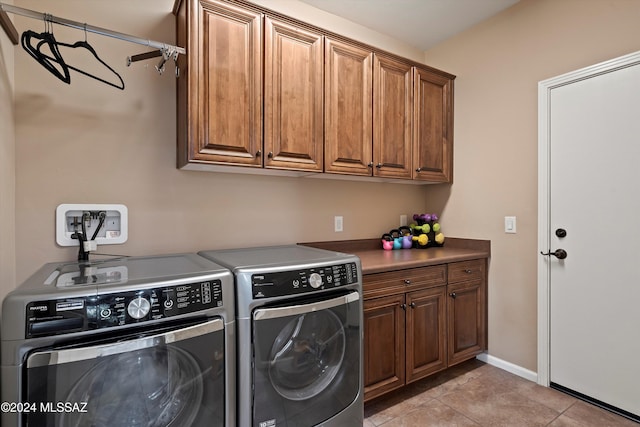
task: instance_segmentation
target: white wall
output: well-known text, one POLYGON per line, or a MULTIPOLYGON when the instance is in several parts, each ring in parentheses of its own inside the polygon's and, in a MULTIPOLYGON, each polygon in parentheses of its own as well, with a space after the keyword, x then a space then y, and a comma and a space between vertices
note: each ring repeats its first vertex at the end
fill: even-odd
MULTIPOLYGON (((60 203, 122 203, 129 207, 129 240, 125 245, 99 247, 100 252, 133 255, 142 255, 306 241, 377 237, 398 225, 399 215, 425 211, 427 205, 424 186, 352 182, 183 171, 176 169, 175 80, 171 64, 162 77, 153 70, 156 60, 125 66, 125 56, 145 52, 146 48, 89 33, 88 39, 100 55, 122 75, 127 86, 123 92, 77 74, 72 75, 71 86, 59 81, 18 47, 15 54, 16 88, 16 194, 17 270, 18 282, 23 281, 45 262, 76 259, 77 248, 60 248, 55 244, 54 213, 60 203), (333 215, 344 216, 344 233, 333 233, 333 215)), ((46 13, 146 38, 174 43, 175 28, 172 10, 173 0, 54 0, 46 2, 46 13)), ((351 35, 363 41, 375 40, 383 49, 406 52, 412 49, 388 38, 318 11, 331 30, 351 35)), ((55 25, 54 33, 58 39, 71 42, 84 38, 83 32, 55 25)), ((33 29, 41 32, 44 23, 22 17, 16 17, 18 30, 33 29)), ((44 12, 42 0, 19 0, 16 5, 44 12)), ((263 1, 270 7, 285 12, 295 1, 263 1)), ((300 18, 313 21, 317 15, 302 5, 300 18)), ((85 61, 77 65, 88 66, 93 62, 85 61)))
POLYGON ((13 102, 14 98, 14 49, 5 32, 0 30, 0 300, 2 300, 7 291, 15 285, 16 271, 15 238, 15 139, 13 102))
MULTIPOLYGON (((448 233, 458 236, 488 238, 493 242, 489 278, 489 351, 492 355, 533 371, 537 370, 537 232, 537 85, 539 81, 629 53, 640 49, 640 0, 522 0, 511 8, 426 52, 426 63, 457 75, 455 101, 454 186, 433 188, 427 192, 429 200, 439 199, 448 233), (517 216, 517 234, 504 234, 504 218, 508 214, 517 216)), ((599 205, 594 194, 594 210, 599 205)))

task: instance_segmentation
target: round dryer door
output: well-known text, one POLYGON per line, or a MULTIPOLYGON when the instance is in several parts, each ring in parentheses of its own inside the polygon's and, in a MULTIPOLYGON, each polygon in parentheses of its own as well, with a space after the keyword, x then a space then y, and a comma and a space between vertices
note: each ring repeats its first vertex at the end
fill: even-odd
MULTIPOLYGON (((346 293, 332 293, 308 300, 299 300, 294 303, 260 307, 253 311, 251 352, 240 349, 239 354, 252 353, 251 368, 253 385, 250 397, 253 414, 252 425, 306 425, 318 425, 348 411, 353 406, 358 412, 361 381, 361 333, 360 325, 362 313, 361 300, 357 291, 346 293)), ((356 425, 346 421, 340 425, 356 425)))
POLYGON ((269 376, 275 390, 284 397, 291 400, 303 400, 311 398, 323 391, 333 380, 339 371, 344 359, 346 343, 344 328, 339 318, 331 311, 326 310, 299 315, 288 322, 275 339, 269 357, 269 376))
POLYGON ((66 400, 70 402, 88 402, 87 411, 64 414, 63 426, 151 426, 158 427, 191 425, 202 398, 202 383, 197 362, 187 352, 176 347, 166 347, 147 348, 117 355, 101 362, 83 375, 70 392, 66 400))

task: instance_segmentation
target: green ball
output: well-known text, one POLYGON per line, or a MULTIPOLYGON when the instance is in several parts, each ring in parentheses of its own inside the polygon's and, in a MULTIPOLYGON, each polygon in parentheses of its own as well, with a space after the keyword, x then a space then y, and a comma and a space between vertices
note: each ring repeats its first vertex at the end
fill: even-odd
POLYGON ((437 233, 438 232, 439 232, 441 228, 440 224, 436 222, 436 223, 433 224, 433 231, 437 233))

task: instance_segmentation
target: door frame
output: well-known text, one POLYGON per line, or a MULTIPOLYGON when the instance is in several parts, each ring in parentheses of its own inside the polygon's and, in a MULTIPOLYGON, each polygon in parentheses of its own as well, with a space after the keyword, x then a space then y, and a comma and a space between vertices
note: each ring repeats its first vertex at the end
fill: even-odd
MULTIPOLYGON (((553 89, 634 65, 640 64, 640 51, 587 67, 545 80, 538 82, 538 252, 546 252, 550 249, 550 235, 551 231, 549 198, 550 194, 550 121, 551 109, 550 96, 553 89)), ((537 383, 544 386, 550 386, 550 278, 550 270, 549 257, 538 256, 537 271, 538 295, 537 299, 538 307, 538 329, 537 383)))

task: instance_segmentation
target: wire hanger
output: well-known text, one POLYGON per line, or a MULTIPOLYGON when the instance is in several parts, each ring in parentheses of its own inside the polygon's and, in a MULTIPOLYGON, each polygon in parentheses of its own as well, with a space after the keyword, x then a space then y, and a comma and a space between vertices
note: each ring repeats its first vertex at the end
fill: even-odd
MULTIPOLYGON (((127 66, 136 61, 145 60, 153 57, 164 56, 156 68, 159 73, 164 71, 164 63, 172 57, 176 66, 176 77, 179 77, 180 72, 177 66, 178 55, 186 55, 186 49, 178 46, 171 45, 7 4, 0 0, 0 24, 5 28, 16 29, 9 19, 4 19, 6 12, 25 16, 33 19, 45 19, 45 21, 149 47, 157 50, 142 54, 127 57, 127 66)), ((49 62, 48 66, 43 64, 51 72, 58 78, 65 79, 65 72, 61 56, 52 51, 52 58, 60 56, 60 59, 55 61, 60 67, 62 71, 58 73, 54 72, 52 67, 56 66, 49 62)), ((27 47, 24 48, 39 62, 44 60, 41 52, 35 53, 35 48, 30 53, 27 47)), ((29 41, 29 37, 34 37, 37 33, 27 33, 25 44, 29 41)), ((96 58, 108 68, 99 58, 96 58)))
MULTIPOLYGON (((124 90, 125 86, 123 79, 114 69, 101 59, 93 47, 88 43, 87 39, 86 24, 85 25, 85 41, 78 41, 72 44, 60 42, 56 42, 58 46, 62 46, 72 48, 83 48, 88 50, 93 55, 96 60, 106 68, 119 79, 119 83, 114 83, 73 66, 67 64, 67 68, 80 73, 86 76, 102 82, 106 84, 121 90, 124 90)), ((44 54, 43 55, 44 57, 50 59, 54 59, 44 54)), ((40 47, 39 43, 38 47, 40 47)))
POLYGON ((45 23, 45 31, 42 33, 37 33, 31 30, 23 32, 21 38, 21 44, 25 51, 31 56, 47 70, 65 83, 70 84, 70 77, 69 68, 62 57, 59 51, 57 42, 53 34, 52 26, 45 15, 44 21, 45 23), (40 50, 44 46, 48 47, 52 54, 52 56, 47 55, 40 50), (35 48, 32 43, 34 39, 40 40, 35 48))

